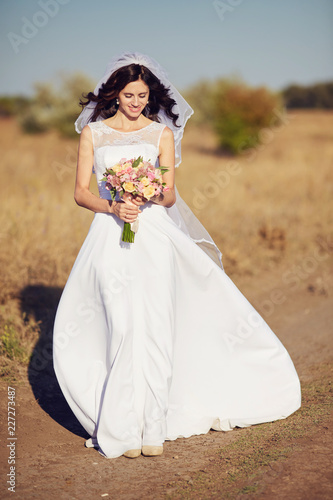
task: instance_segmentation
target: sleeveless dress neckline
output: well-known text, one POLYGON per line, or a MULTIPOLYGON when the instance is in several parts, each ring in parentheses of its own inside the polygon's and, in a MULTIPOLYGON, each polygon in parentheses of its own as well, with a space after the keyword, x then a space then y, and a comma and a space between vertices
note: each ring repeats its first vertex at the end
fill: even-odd
POLYGON ((152 124, 157 123, 159 123, 153 121, 149 124, 144 127, 143 127, 139 129, 127 132, 124 132, 113 128, 109 126, 103 121, 101 121, 102 124, 112 131, 116 132, 117 133, 126 134, 137 133, 142 131, 146 129, 152 125, 152 124))

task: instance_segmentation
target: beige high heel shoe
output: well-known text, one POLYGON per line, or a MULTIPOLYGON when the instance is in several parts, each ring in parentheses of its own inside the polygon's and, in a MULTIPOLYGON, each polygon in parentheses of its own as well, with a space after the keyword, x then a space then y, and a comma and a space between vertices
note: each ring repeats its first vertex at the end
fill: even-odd
POLYGON ((126 452, 122 454, 127 458, 136 458, 140 456, 141 454, 141 449, 133 449, 126 451, 126 452))
POLYGON ((147 457, 150 457, 162 455, 163 451, 163 446, 142 446, 142 454, 147 457))

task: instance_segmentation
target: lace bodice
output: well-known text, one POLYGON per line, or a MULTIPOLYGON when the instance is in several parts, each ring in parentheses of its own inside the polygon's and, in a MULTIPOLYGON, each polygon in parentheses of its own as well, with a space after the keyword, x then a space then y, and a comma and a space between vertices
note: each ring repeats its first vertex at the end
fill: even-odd
POLYGON ((157 163, 159 152, 159 146, 161 135, 165 125, 155 122, 150 123, 149 125, 137 131, 129 132, 120 132, 108 126, 102 121, 88 123, 92 133, 94 152, 94 172, 96 175, 100 197, 110 199, 110 192, 105 189, 105 182, 101 181, 106 168, 109 168, 117 163, 123 158, 130 159, 142 156, 145 161, 150 161, 153 165, 157 163))

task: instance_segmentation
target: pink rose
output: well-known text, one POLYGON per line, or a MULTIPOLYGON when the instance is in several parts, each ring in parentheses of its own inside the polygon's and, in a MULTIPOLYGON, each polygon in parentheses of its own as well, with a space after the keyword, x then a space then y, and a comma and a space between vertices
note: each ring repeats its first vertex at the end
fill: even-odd
POLYGON ((140 182, 137 184, 137 188, 140 193, 143 193, 143 189, 146 187, 140 182))
POLYGON ((137 173, 138 177, 143 176, 147 175, 146 174, 146 169, 144 167, 140 167, 137 171, 137 173))
POLYGON ((132 180, 131 176, 127 173, 126 172, 123 176, 122 174, 121 181, 122 182, 128 182, 132 181, 132 180))
POLYGON ((112 187, 115 187, 120 186, 120 181, 118 177, 117 176, 113 176, 113 179, 112 177, 110 184, 111 182, 112 187))

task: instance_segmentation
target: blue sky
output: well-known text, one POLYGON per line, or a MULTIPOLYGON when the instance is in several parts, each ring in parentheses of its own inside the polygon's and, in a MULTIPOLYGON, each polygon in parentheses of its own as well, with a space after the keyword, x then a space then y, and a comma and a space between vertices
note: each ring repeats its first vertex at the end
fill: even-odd
POLYGON ((80 71, 91 77, 96 84, 104 72, 107 62, 114 56, 126 50, 137 51, 150 55, 166 68, 171 81, 181 90, 204 78, 212 79, 225 76, 238 75, 251 85, 266 85, 272 89, 279 89, 291 83, 309 84, 314 82, 333 80, 333 0, 227 0, 216 2, 211 0, 0 0, 1 68, 0 94, 18 94, 32 95, 34 82, 51 81, 59 71, 69 72, 80 71))

